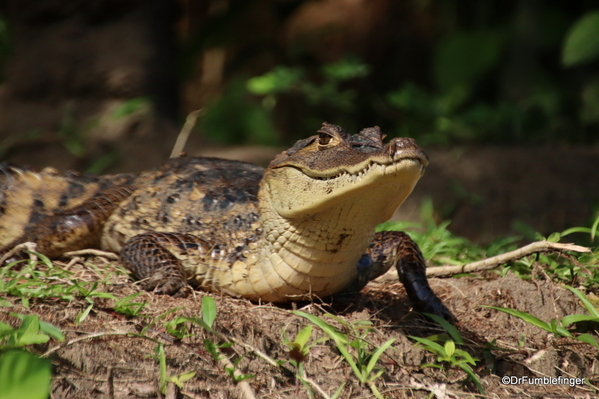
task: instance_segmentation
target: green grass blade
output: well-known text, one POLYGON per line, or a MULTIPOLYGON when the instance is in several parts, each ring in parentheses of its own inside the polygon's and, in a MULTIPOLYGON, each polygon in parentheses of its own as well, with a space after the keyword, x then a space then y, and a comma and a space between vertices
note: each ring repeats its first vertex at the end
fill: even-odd
POLYGON ((445 354, 445 350, 444 347, 433 341, 425 338, 411 336, 409 337, 413 339, 424 345, 424 346, 428 348, 436 354, 445 354))
POLYGON ((594 241, 598 227, 599 227, 599 217, 597 217, 597 218, 594 222, 591 228, 591 241, 594 241))
POLYGON ((599 344, 595 338, 589 334, 585 333, 586 334, 581 334, 580 336, 576 337, 577 340, 587 343, 593 346, 598 349, 599 349, 599 344))
POLYGON ((464 344, 463 338, 457 328, 446 320, 439 316, 433 314, 427 313, 423 313, 428 317, 438 323, 450 335, 454 342, 461 345, 464 344))
POLYGON ((595 321, 599 321, 599 312, 593 305, 586 297, 583 293, 575 288, 568 286, 565 287, 568 289, 576 295, 583 304, 591 316, 592 316, 597 320, 595 321))
POLYGON ((349 344, 347 337, 343 334, 339 332, 337 328, 329 324, 317 316, 311 315, 301 311, 292 311, 293 314, 303 317, 307 319, 320 328, 328 335, 337 343, 349 344))
POLYGON ((484 307, 494 309, 511 315, 519 318, 530 324, 534 325, 542 329, 553 333, 551 326, 547 323, 543 321, 528 313, 509 308, 496 307, 492 306, 482 305, 484 307))
POLYGON ((352 355, 348 352, 344 344, 340 342, 336 342, 338 350, 340 351, 350 365, 355 374, 358 378, 361 383, 366 383, 368 380, 368 376, 363 374, 355 362, 352 355))
POLYGON ((370 375, 375 366, 378 361, 379 357, 392 345, 395 340, 396 339, 389 339, 373 353, 367 365, 366 370, 366 377, 368 378, 370 375))
POLYGON ((343 382, 337 389, 335 392, 331 397, 331 399, 336 399, 340 397, 338 396, 342 393, 344 386, 345 388, 346 382, 343 382))
POLYGON ((164 395, 166 391, 166 386, 168 381, 168 377, 166 369, 166 358, 163 344, 160 342, 157 349, 159 361, 159 386, 160 392, 164 395))
POLYGON ((474 372, 471 367, 466 364, 462 364, 458 366, 470 377, 470 378, 474 383, 479 391, 482 395, 485 395, 485 390, 477 376, 474 372))
POLYGON ((575 315, 569 315, 562 318, 561 323, 564 327, 567 327, 572 324, 575 323, 583 321, 593 321, 598 322, 597 318, 593 317, 594 316, 577 314, 575 315))

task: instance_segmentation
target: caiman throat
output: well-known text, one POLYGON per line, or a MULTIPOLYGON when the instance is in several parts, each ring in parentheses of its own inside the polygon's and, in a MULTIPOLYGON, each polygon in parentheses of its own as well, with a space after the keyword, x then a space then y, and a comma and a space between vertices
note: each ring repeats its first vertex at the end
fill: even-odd
POLYGON ((359 288, 395 265, 412 301, 419 309, 450 318, 449 312, 431 290, 426 279, 424 261, 416 244, 402 232, 374 232, 377 225, 389 219, 412 191, 428 164, 428 158, 411 138, 395 138, 385 144, 379 127, 368 128, 355 135, 347 134, 341 127, 325 123, 316 135, 297 142, 293 147, 277 156, 265 170, 249 164, 212 158, 180 158, 171 160, 155 171, 98 177, 83 177, 71 174, 62 176, 49 172, 36 173, 5 166, 0 198, 2 207, 0 238, 4 244, 3 254, 20 242, 36 241, 39 251, 56 258, 64 252, 94 246, 121 254, 121 262, 143 283, 144 288, 161 294, 184 295, 191 286, 259 301, 282 302, 328 296, 348 289, 359 288))

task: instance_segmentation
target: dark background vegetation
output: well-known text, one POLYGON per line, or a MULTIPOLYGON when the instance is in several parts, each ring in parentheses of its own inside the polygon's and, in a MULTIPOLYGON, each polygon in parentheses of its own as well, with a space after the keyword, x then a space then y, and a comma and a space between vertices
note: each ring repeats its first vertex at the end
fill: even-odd
POLYGON ((1 0, 0 5, 0 158, 17 163, 97 172, 137 170, 153 166, 167 158, 187 113, 197 109, 203 110, 186 151, 197 154, 215 146, 264 145, 284 147, 311 134, 325 121, 342 125, 350 132, 378 124, 388 136, 414 136, 433 156, 429 182, 423 180, 425 192, 415 194, 418 201, 430 191, 440 219, 454 219, 453 228, 473 237, 493 237, 528 224, 538 230, 559 229, 588 222, 597 203, 599 184, 595 176, 599 130, 599 6, 595 0, 435 0, 1 0))

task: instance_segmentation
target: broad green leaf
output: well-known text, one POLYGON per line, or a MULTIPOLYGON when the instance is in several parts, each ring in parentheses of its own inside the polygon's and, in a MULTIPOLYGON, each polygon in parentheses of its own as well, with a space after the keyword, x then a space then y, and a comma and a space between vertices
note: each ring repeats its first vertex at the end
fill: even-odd
POLYGON ((586 13, 578 20, 574 24, 570 30, 566 35, 562 55, 562 62, 564 66, 568 67, 585 63, 595 59, 599 56, 599 10, 594 10, 586 13))
POLYGON ((451 358, 455 352, 456 348, 455 347, 455 342, 451 340, 447 340, 449 341, 446 341, 444 347, 446 354, 448 358, 451 358))
POLYGON ((209 296, 202 297, 202 318, 205 323, 211 328, 214 322, 217 313, 216 306, 215 302, 213 298, 209 296))
POLYGON ((206 330, 210 332, 214 333, 214 331, 205 321, 195 317, 189 318, 184 317, 180 319, 183 321, 190 322, 196 324, 200 326, 206 330))
POLYGON ((295 341, 300 347, 302 351, 303 349, 309 340, 311 336, 312 332, 312 325, 308 325, 299 332, 298 333, 296 337, 295 341))
POLYGON ((93 307, 93 303, 91 303, 83 312, 79 312, 77 316, 75 321, 77 325, 78 325, 84 321, 88 316, 90 312, 93 307))
POLYGON ((10 350, 0 355, 0 379, 2 388, 0 390, 0 399, 15 399, 19 398, 36 399, 47 399, 50 395, 51 371, 51 362, 47 359, 40 358, 37 356, 26 351, 18 350, 10 350))
POLYGON ((24 317, 21 325, 18 330, 19 336, 18 340, 15 344, 22 345, 27 345, 43 343, 48 342, 49 338, 46 334, 39 334, 39 319, 37 315, 29 315, 24 317))
POLYGON ((255 94, 259 95, 274 94, 284 92, 296 85, 303 79, 303 71, 298 68, 294 68, 280 65, 275 67, 269 72, 263 75, 251 78, 247 82, 246 86, 249 91, 255 94))
MULTIPOLYGON (((570 234, 577 233, 591 233, 591 229, 590 228, 582 227, 574 227, 566 230, 561 233, 553 233, 558 235, 558 240, 552 242, 558 242, 560 238, 570 234)), ((551 241, 552 234, 548 240, 549 241, 551 241)))

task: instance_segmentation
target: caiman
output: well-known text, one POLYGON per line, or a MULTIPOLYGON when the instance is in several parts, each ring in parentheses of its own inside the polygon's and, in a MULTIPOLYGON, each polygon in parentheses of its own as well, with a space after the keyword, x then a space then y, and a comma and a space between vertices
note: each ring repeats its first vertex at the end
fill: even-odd
POLYGON ((70 173, 61 175, 48 169, 38 173, 4 165, 0 186, 0 256, 22 242, 35 242, 39 253, 55 258, 68 251, 94 247, 119 253, 122 264, 142 281, 142 287, 158 294, 187 295, 191 286, 209 291, 216 291, 256 301, 283 302, 325 297, 345 290, 362 288, 365 284, 395 266, 411 300, 417 309, 451 319, 451 314, 431 289, 426 279, 424 259, 417 245, 404 233, 391 231, 375 232, 375 226, 389 219, 412 191, 428 163, 428 158, 411 138, 395 138, 385 144, 379 127, 365 129, 351 136, 338 126, 324 123, 318 134, 302 140, 276 157, 266 169, 248 163, 214 158, 184 157, 171 159, 158 169, 132 174, 93 176, 70 173))

